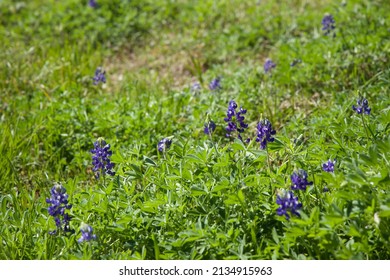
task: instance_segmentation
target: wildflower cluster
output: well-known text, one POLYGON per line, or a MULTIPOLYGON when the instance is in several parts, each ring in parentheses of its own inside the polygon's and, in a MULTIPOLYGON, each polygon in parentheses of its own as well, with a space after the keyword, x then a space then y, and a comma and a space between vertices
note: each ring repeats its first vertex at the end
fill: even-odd
POLYGON ((215 130, 216 128, 216 124, 212 121, 210 120, 209 122, 204 125, 204 132, 207 136, 208 135, 212 134, 215 130))
POLYGON ((276 65, 272 60, 268 58, 268 60, 267 58, 264 65, 264 69, 265 73, 267 73, 271 71, 272 69, 276 67, 276 65))
POLYGON ((322 165, 323 170, 326 172, 334 172, 334 166, 336 162, 335 160, 333 161, 331 161, 330 158, 327 162, 322 165))
MULTIPOLYGON (((276 200, 277 204, 281 205, 277 210, 277 214, 280 216, 285 215, 286 219, 289 220, 290 216, 288 215, 288 211, 297 216, 300 216, 298 211, 302 206, 302 204, 298 202, 298 197, 295 197, 292 191, 287 191, 289 192, 285 192, 284 196, 280 196, 278 195, 276 200)), ((306 187, 313 184, 313 182, 308 182, 307 177, 308 177, 306 171, 302 170, 297 171, 299 172, 294 172, 291 176, 291 180, 293 184, 291 187, 292 190, 306 190, 306 187)))
POLYGON ((260 147, 261 149, 265 149, 267 145, 267 142, 272 142, 274 141, 274 137, 271 135, 275 135, 276 131, 272 129, 272 126, 269 120, 267 119, 264 120, 259 122, 257 126, 257 135, 256 142, 260 142, 260 147))
MULTIPOLYGON (((248 126, 248 124, 244 122, 246 118, 242 115, 246 114, 247 110, 246 110, 241 107, 238 111, 236 110, 238 106, 236 102, 232 100, 229 103, 227 113, 227 117, 223 119, 225 120, 223 121, 227 122, 226 132, 227 131, 226 137, 232 137, 232 135, 236 130, 237 132, 237 136, 241 141, 243 140, 241 135, 248 126)), ((246 143, 250 141, 249 137, 246 141, 246 143)))
POLYGON ((100 67, 98 67, 95 72, 95 74, 93 78, 93 84, 96 85, 100 82, 105 83, 106 83, 105 71, 100 67))
POLYGON ((209 89, 213 91, 216 90, 218 90, 222 88, 220 83, 221 79, 222 78, 218 77, 214 79, 210 82, 209 87, 209 89))
POLYGON ((98 6, 98 4, 96 0, 89 0, 88 5, 89 3, 89 6, 93 8, 97 8, 98 6))
POLYGON ((306 190, 306 187, 313 184, 313 182, 308 182, 308 179, 307 172, 303 170, 299 170, 298 172, 294 172, 291 176, 291 180, 293 184, 291 187, 292 190, 306 190))
POLYGON ((371 111, 371 109, 368 105, 368 100, 362 97, 363 98, 359 98, 357 102, 357 106, 353 105, 352 107, 354 111, 358 114, 362 114, 363 113, 369 115, 371 111))
POLYGON ((94 233, 93 235, 93 230, 91 226, 83 223, 80 228, 82 235, 78 240, 79 243, 84 242, 88 242, 92 240, 92 239, 96 239, 96 235, 94 233))
POLYGON ((291 191, 287 191, 289 192, 283 191, 285 192, 281 195, 277 195, 276 203, 281 206, 277 209, 277 214, 280 216, 284 215, 288 221, 290 217, 291 216, 287 213, 290 212, 296 216, 300 216, 300 215, 298 211, 302 206, 302 204, 298 202, 298 197, 294 196, 293 192, 291 191))
POLYGON ((103 138, 99 138, 94 144, 94 148, 90 151, 93 155, 92 159, 93 161, 93 170, 95 173, 95 178, 99 178, 102 173, 104 177, 104 175, 107 174, 113 176, 115 175, 115 172, 112 170, 115 164, 110 161, 110 158, 112 154, 112 151, 110 151, 110 145, 106 143, 106 142, 103 138))
POLYGON ((199 82, 195 82, 192 86, 191 89, 193 92, 199 92, 201 89, 201 84, 199 82))
POLYGON ((322 20, 322 30, 324 31, 324 35, 329 35, 335 28, 335 21, 332 15, 325 15, 322 20))
POLYGON ((68 203, 68 194, 66 194, 66 190, 61 184, 57 184, 52 187, 50 192, 52 196, 45 201, 51 204, 48 208, 49 215, 50 215, 54 218, 57 228, 58 229, 48 233, 55 234, 58 230, 62 230, 65 232, 72 232, 69 225, 71 218, 65 211, 67 209, 71 209, 72 205, 68 203))
POLYGON ((172 142, 172 140, 168 138, 165 138, 160 141, 159 142, 157 146, 157 148, 159 152, 163 152, 171 146, 172 142))

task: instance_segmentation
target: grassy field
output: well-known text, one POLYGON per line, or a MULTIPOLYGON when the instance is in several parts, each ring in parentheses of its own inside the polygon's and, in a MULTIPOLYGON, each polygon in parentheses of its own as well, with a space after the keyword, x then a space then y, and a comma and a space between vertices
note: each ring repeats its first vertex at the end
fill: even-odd
POLYGON ((91 5, 88 0, 39 0, 22 1, 0 0, 0 259, 390 259, 390 0, 253 1, 97 0, 97 6, 91 5), (101 75, 94 75, 99 66, 101 75))

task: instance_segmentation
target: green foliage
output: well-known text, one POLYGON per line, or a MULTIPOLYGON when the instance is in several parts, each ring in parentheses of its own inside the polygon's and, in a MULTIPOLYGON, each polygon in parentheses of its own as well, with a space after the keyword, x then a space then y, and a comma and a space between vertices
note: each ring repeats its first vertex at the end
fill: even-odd
POLYGON ((350 0, 344 7, 337 1, 213 1, 98 1, 100 7, 94 10, 84 1, 6 1, 0 1, 0 95, 0 259, 390 259, 390 177, 389 26, 389 1, 350 0), (282 190, 290 190, 292 173, 299 169, 306 170, 313 184, 304 191, 295 192, 303 206, 300 217, 294 216, 289 220, 276 214, 276 196, 282 190), (48 234, 57 226, 48 212, 46 200, 55 181, 63 184, 69 195, 72 234, 48 234), (248 111, 245 116, 249 126, 243 135, 252 139, 249 144, 225 138, 225 117, 229 100, 234 100, 248 111), (103 137, 111 146, 116 175, 96 179, 93 174, 91 149, 97 137, 103 137), (263 151, 255 141, 257 122, 262 118, 268 118, 277 132, 274 141, 263 151), (331 12, 336 20, 336 37, 322 36, 321 17, 331 12), (92 226, 98 238, 88 243, 78 243, 82 221, 92 226), (357 115, 352 109, 360 94, 368 99, 372 115, 357 115), (98 65, 107 70, 107 84, 92 86, 92 77, 98 65), (164 137, 172 137, 172 146, 164 153, 157 152, 157 143, 164 137), (203 134, 203 125, 209 118, 218 125, 212 136, 203 134), (269 75, 263 72, 263 63, 268 56, 278 65, 269 75), (222 90, 210 92, 208 82, 221 75, 222 90), (336 160, 334 173, 323 172, 322 165, 329 159, 336 160), (202 88, 198 93, 191 90, 191 78, 201 82, 202 88), (157 64, 143 61, 144 56, 155 59, 157 64), (302 61, 292 68, 289 64, 296 58, 302 61), (173 75, 164 75, 173 69, 173 75))

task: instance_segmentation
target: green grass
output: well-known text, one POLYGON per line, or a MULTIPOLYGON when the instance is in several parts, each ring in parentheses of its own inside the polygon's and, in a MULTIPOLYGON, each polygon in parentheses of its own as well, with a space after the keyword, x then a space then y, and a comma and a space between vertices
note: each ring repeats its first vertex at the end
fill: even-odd
POLYGON ((385 0, 369 1, 355 0, 341 6, 340 1, 99 1, 99 9, 88 8, 87 1, 5 1, 0 1, 0 170, 0 259, 390 259, 390 79, 389 2, 385 0), (305 169, 313 183, 306 191, 293 191, 303 205, 300 217, 293 216, 290 220, 276 214, 276 198, 280 190, 290 190, 292 172, 305 169), (62 183, 69 195, 72 234, 49 235, 56 228, 54 220, 48 213, 46 199, 55 183, 62 183), (246 119, 249 125, 243 136, 253 140, 248 144, 226 138, 224 118, 230 99, 247 110, 246 119), (110 143, 116 176, 94 179, 91 150, 99 136, 110 143), (257 123, 263 118, 269 119, 276 131, 275 140, 263 151, 255 140, 257 123), (328 13, 332 14, 336 22, 336 37, 322 35, 321 18, 328 13), (92 226, 97 239, 88 243, 78 243, 82 221, 92 226), (371 115, 358 115, 352 109, 360 95, 368 99, 371 115), (91 79, 98 65, 106 69, 107 83, 94 86, 91 79), (163 137, 172 137, 172 146, 164 153, 157 152, 157 144, 163 137), (207 118, 218 124, 216 130, 210 138, 202 132, 207 118), (325 173, 320 166, 329 159, 336 159, 335 173, 325 173), (214 92, 208 89, 209 81, 221 75, 222 90, 214 92), (277 64, 270 74, 264 73, 263 65, 267 57, 277 64), (194 81, 200 81, 203 87, 198 94, 190 90, 194 81), (294 58, 303 60, 297 66, 289 67, 294 58))

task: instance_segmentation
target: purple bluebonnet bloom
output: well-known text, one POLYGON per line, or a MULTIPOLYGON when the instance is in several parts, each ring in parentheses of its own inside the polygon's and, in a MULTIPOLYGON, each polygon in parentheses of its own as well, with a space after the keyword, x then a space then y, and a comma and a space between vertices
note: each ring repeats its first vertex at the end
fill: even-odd
POLYGON ((103 177, 106 174, 113 176, 115 175, 115 173, 112 169, 114 168, 115 164, 110 161, 110 158, 112 154, 112 152, 110 149, 110 145, 106 143, 106 141, 101 137, 97 139, 98 140, 94 143, 94 147, 95 148, 90 151, 93 155, 92 157, 93 169, 96 178, 99 178, 102 173, 103 177))
POLYGON ((277 214, 280 216, 284 215, 288 221, 290 217, 289 212, 299 217, 300 215, 298 211, 302 206, 302 204, 298 202, 298 197, 295 197, 292 191, 285 191, 283 195, 277 195, 276 202, 276 203, 281 206, 277 209, 277 214))
POLYGON ((299 170, 298 172, 294 172, 291 176, 291 180, 293 184, 291 187, 292 190, 306 190, 306 187, 313 184, 313 182, 308 182, 307 177, 307 172, 303 170, 299 170))
POLYGON ((72 205, 68 203, 68 194, 66 194, 66 189, 60 184, 55 184, 52 188, 50 192, 52 196, 45 201, 51 204, 48 208, 49 215, 50 215, 54 218, 57 228, 58 229, 48 233, 52 234, 56 234, 57 230, 62 230, 65 232, 72 232, 69 226, 69 221, 70 223, 71 217, 64 211, 67 209, 71 209, 72 205))
POLYGON ((192 86, 191 89, 193 92, 199 92, 201 89, 201 84, 199 82, 195 82, 192 86))
POLYGON ((332 162, 329 158, 328 162, 324 163, 323 163, 322 167, 324 171, 329 172, 334 172, 334 166, 336 162, 335 160, 333 161, 332 162))
POLYGON ((93 78, 93 84, 96 85, 100 82, 105 83, 106 83, 105 71, 100 67, 98 67, 95 72, 95 74, 93 78))
POLYGON ((267 145, 268 142, 273 142, 275 137, 271 136, 276 134, 276 131, 272 129, 272 126, 269 120, 267 119, 264 120, 260 121, 257 126, 257 135, 256 142, 260 142, 260 147, 261 149, 265 149, 267 145))
POLYGON ((83 223, 80 228, 82 235, 78 240, 79 243, 84 242, 88 242, 92 240, 92 239, 96 239, 96 235, 94 233, 93 235, 93 230, 91 226, 83 223))
POLYGON ((329 35, 335 28, 335 21, 332 15, 325 15, 322 20, 322 30, 324 31, 324 35, 329 35))
POLYGON ((222 88, 220 83, 221 79, 222 78, 218 77, 214 79, 210 82, 209 87, 209 89, 215 91, 213 90, 218 90, 222 88))
MULTIPOLYGON (((248 126, 249 125, 244 122, 245 118, 243 115, 246 114, 247 110, 243 109, 241 106, 239 110, 237 110, 238 106, 236 102, 232 100, 229 103, 227 113, 227 117, 223 120, 228 123, 226 129, 227 132, 226 137, 232 137, 233 132, 237 130, 237 136, 242 142, 243 140, 241 135, 248 126)), ((248 143, 250 140, 249 138, 244 142, 248 143)))
POLYGON ((172 140, 168 138, 165 138, 160 141, 159 142, 157 146, 159 152, 163 152, 171 146, 172 142, 172 140))
POLYGON ((89 6, 93 8, 97 8, 98 6, 98 4, 96 0, 89 0, 88 5, 89 3, 89 6))
POLYGON ((359 114, 365 113, 365 114, 369 115, 371 111, 371 108, 368 107, 368 103, 367 99, 363 98, 359 98, 357 102, 357 106, 353 105, 352 107, 355 112, 359 114))
POLYGON ((272 60, 268 58, 268 60, 267 58, 264 64, 264 69, 265 73, 267 73, 271 71, 272 69, 276 67, 276 65, 272 60))
POLYGON ((212 134, 215 130, 216 128, 216 124, 212 121, 210 120, 209 122, 204 125, 204 133, 208 135, 212 134))

